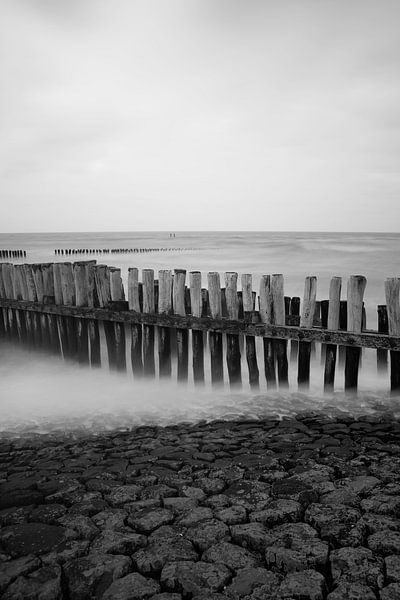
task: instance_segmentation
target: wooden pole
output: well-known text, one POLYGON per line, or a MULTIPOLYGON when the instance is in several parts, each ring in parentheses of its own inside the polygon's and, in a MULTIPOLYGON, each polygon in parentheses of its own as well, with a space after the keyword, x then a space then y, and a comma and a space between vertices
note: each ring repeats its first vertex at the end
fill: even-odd
MULTIPOLYGON (((339 326, 341 330, 347 331, 347 300, 342 300, 340 303, 339 326)), ((341 345, 340 344, 338 348, 339 358, 338 362, 340 367, 342 367, 345 365, 346 351, 346 347, 341 345)))
MULTIPOLYGON (((90 363, 92 367, 101 367, 101 349, 99 325, 98 321, 94 319, 90 319, 88 322, 88 330, 90 354, 90 363)), ((95 280, 96 276, 96 261, 88 261, 86 264, 86 274, 88 290, 88 307, 99 307, 99 299, 97 293, 97 288, 95 280)))
MULTIPOLYGON (((113 323, 115 348, 114 352, 115 364, 116 371, 126 371, 126 354, 125 331, 125 325, 122 323, 113 323)), ((121 274, 121 270, 119 268, 109 267, 111 301, 114 302, 125 301, 125 296, 121 274)))
MULTIPOLYGON (((240 386, 241 382, 241 357, 239 343, 239 336, 234 334, 226 334, 227 350, 227 365, 230 384, 232 388, 240 386)), ((227 317, 232 320, 238 320, 238 307, 237 282, 238 274, 235 272, 225 272, 225 294, 227 317)))
MULTIPOLYGON (((299 345, 297 340, 290 340, 290 363, 297 363, 298 359, 298 349, 299 345)), ((300 316, 300 297, 292 297, 290 304, 290 316, 300 316)))
MULTIPOLYGON (((88 306, 88 289, 85 263, 77 262, 73 264, 73 269, 75 288, 75 306, 88 306)), ((78 318, 76 322, 77 350, 77 356, 79 364, 89 364, 88 326, 87 325, 87 320, 78 318)))
MULTIPOLYGON (((271 280, 271 290, 273 313, 273 322, 277 325, 285 325, 285 319, 284 286, 283 275, 279 274, 273 274, 271 280)), ((277 363, 278 379, 280 388, 284 388, 288 387, 288 371, 287 348, 287 340, 276 340, 274 344, 277 363)))
MULTIPOLYGON (((273 304, 271 286, 271 279, 270 275, 263 275, 260 280, 259 309, 260 318, 261 322, 268 324, 273 324, 273 304)), ((275 355, 273 339, 265 337, 263 338, 264 358, 264 367, 267 384, 268 389, 276 389, 275 355)))
MULTIPOLYGON (((55 298, 54 272, 52 263, 46 263, 41 265, 43 281, 44 298, 43 299, 44 304, 55 304, 55 298)), ((54 315, 49 314, 47 317, 47 325, 49 337, 49 347, 51 351, 57 354, 61 353, 57 319, 54 315)))
MULTIPOLYGON (((313 327, 316 303, 316 298, 317 278, 313 276, 305 278, 304 295, 300 320, 300 327, 304 327, 308 328, 313 327)), ((310 370, 311 342, 309 342, 299 341, 298 368, 298 376, 297 381, 300 388, 309 388, 310 370)))
MULTIPOLYGON (((339 329, 340 317, 340 301, 342 281, 341 277, 332 277, 330 284, 327 318, 326 327, 330 330, 335 330, 339 329)), ((336 344, 327 344, 325 347, 325 360, 324 383, 324 389, 326 392, 333 391, 334 387, 335 371, 336 366, 337 348, 336 344)))
MULTIPOLYGON (((385 289, 389 334, 395 336, 400 336, 400 306, 399 302, 400 282, 400 278, 388 278, 385 282, 385 289)), ((397 393, 400 388, 400 352, 396 351, 390 351, 390 369, 391 393, 397 393)))
MULTIPOLYGON (((176 329, 177 353, 177 377, 179 381, 185 381, 188 377, 188 331, 183 329, 176 329)), ((186 271, 181 269, 176 269, 174 272, 173 285, 173 308, 174 314, 181 315, 185 315, 185 291, 186 271)))
MULTIPOLYGON (((222 333, 209 332, 209 340, 211 363, 211 378, 213 386, 220 386, 223 382, 223 354, 222 333)), ((208 294, 210 313, 213 318, 218 318, 222 316, 221 290, 220 281, 220 277, 218 272, 208 272, 208 294)))
MULTIPOLYGON (((246 358, 248 367, 250 387, 254 390, 259 389, 259 371, 257 363, 257 357, 255 340, 255 336, 245 336, 246 348, 246 358)), ((242 290, 242 296, 244 313, 248 313, 253 312, 254 308, 252 284, 252 274, 242 274, 241 278, 242 290)))
MULTIPOLYGON (((143 375, 142 343, 142 325, 132 323, 131 328, 131 361, 133 374, 139 377, 143 375)), ((139 272, 137 268, 128 268, 128 296, 129 310, 141 312, 141 309, 139 295, 139 282, 138 278, 139 272)))
MULTIPOLYGON (((347 288, 347 327, 348 331, 353 332, 360 333, 362 329, 362 315, 363 297, 366 285, 366 280, 364 276, 357 275, 349 277, 347 288)), ((346 348, 345 377, 345 390, 356 390, 358 383, 358 377, 360 353, 360 347, 347 347, 346 348)))
MULTIPOLYGON (((389 333, 388 318, 386 305, 378 305, 377 309, 378 315, 378 332, 387 334, 389 333)), ((387 350, 379 349, 377 351, 377 369, 379 373, 386 374, 388 369, 388 355, 387 350)))
MULTIPOLYGON (((204 384, 204 349, 203 332, 192 330, 192 345, 193 367, 193 376, 195 384, 204 384)), ((191 314, 197 317, 201 317, 203 308, 202 289, 201 285, 202 281, 201 272, 197 271, 189 273, 190 296, 191 314)))
MULTIPOLYGON (((158 343, 159 365, 159 371, 160 377, 171 377, 171 352, 170 329, 165 327, 158 327, 158 343)), ((158 276, 159 276, 158 303, 158 312, 168 314, 172 313, 172 272, 169 270, 160 270, 158 276)))
MULTIPOLYGON (((143 325, 143 364, 144 374, 148 376, 155 376, 154 344, 154 326, 150 325, 143 325)), ((155 313, 154 288, 154 271, 151 269, 142 269, 143 295, 143 313, 155 313)))

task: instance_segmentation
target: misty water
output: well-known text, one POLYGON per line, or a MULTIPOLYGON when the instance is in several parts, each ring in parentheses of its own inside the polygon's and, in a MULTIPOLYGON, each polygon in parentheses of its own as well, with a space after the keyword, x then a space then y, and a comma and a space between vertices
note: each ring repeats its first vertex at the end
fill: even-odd
MULTIPOLYGON (((297 391, 295 361, 289 364, 289 390, 267 391, 262 362, 261 340, 257 340, 260 375, 260 390, 254 393, 248 385, 245 354, 242 349, 242 388, 232 391, 227 384, 221 389, 212 389, 208 375, 204 386, 196 387, 191 379, 185 384, 176 384, 176 366, 173 362, 172 380, 147 380, 134 378, 129 363, 129 333, 127 329, 127 373, 109 372, 103 340, 101 369, 81 366, 58 357, 24 348, 4 341, 0 342, 0 434, 20 435, 32 432, 71 431, 96 431, 130 427, 141 424, 166 424, 223 418, 259 418, 269 415, 291 415, 306 410, 324 410, 331 415, 341 412, 357 415, 382 411, 400 412, 400 399, 389 395, 389 375, 377 374, 375 350, 363 350, 358 393, 355 397, 344 393, 343 365, 338 369, 334 394, 323 395, 323 369, 321 365, 321 345, 316 343, 312 354, 310 390, 306 393, 297 391)), ((98 262, 120 267, 125 280, 128 267, 199 270, 206 276, 207 271, 219 271, 223 280, 224 271, 253 274, 253 289, 257 291, 259 278, 262 274, 283 273, 285 280, 285 295, 302 297, 305 276, 312 275, 318 276, 317 300, 327 299, 330 278, 335 275, 343 277, 342 297, 345 298, 347 276, 354 274, 366 275, 368 281, 365 296, 368 329, 377 329, 376 305, 385 303, 384 282, 386 277, 397 276, 400 234, 276 233, 252 233, 238 232, 188 233, 176 232, 176 238, 170 238, 168 232, 136 233, 100 233, 24 234, 0 235, 0 247, 27 250, 27 259, 13 262, 48 262, 58 260, 79 260, 87 256, 54 256, 54 248, 169 248, 164 252, 134 254, 92 255, 98 262)), ((209 371, 209 354, 205 353, 205 368, 209 371)))

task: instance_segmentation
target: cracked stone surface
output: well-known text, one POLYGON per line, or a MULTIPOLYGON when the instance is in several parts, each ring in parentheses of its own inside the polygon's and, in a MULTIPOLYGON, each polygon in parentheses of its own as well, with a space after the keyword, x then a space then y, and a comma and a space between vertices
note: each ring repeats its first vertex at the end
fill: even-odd
POLYGON ((52 434, 0 439, 0 596, 6 600, 294 600, 400 600, 400 424, 391 415, 331 418, 317 412, 292 418, 185 424, 168 427, 149 426, 93 435, 52 434))

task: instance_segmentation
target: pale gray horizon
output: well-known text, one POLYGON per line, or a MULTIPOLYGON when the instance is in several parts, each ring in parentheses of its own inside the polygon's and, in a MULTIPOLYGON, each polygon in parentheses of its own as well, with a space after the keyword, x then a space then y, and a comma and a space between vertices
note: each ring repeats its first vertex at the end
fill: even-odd
POLYGON ((1 232, 202 230, 333 231, 399 231, 400 155, 400 38, 398 31, 400 4, 397 0, 286 0, 114 0, 2 0, 0 7, 0 162, 1 232))

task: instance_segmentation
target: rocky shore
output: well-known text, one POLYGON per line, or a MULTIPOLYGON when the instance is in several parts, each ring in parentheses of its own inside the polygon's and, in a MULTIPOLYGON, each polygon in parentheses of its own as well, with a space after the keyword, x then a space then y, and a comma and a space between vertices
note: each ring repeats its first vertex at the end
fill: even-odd
POLYGON ((236 600, 400 600, 400 424, 390 414, 353 419, 349 416, 332 419, 318 413, 281 420, 200 423, 164 427, 143 427, 130 431, 84 436, 50 435, 0 440, 0 597, 6 600, 80 600, 101 598, 105 600, 236 600))

